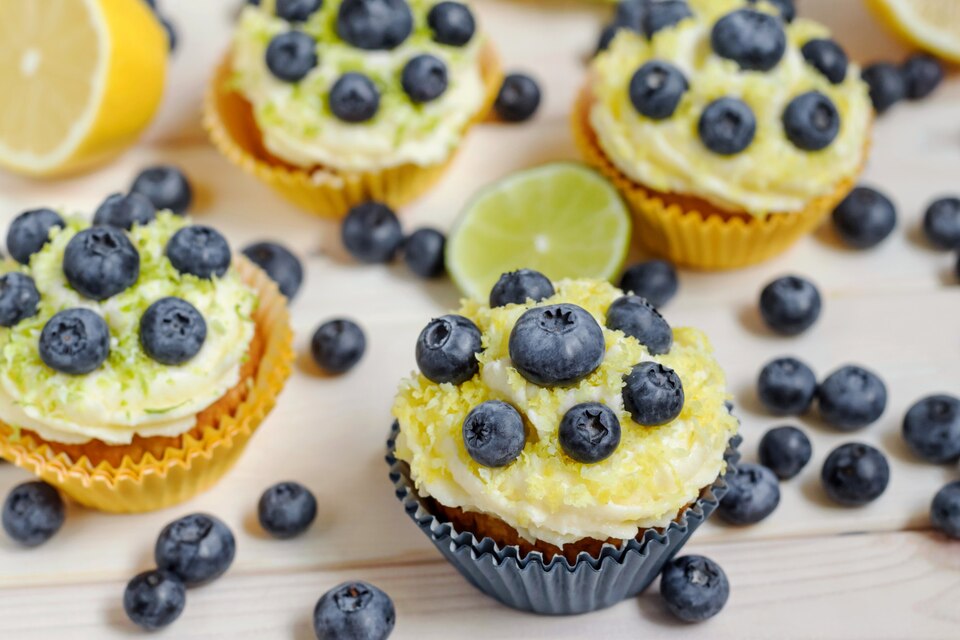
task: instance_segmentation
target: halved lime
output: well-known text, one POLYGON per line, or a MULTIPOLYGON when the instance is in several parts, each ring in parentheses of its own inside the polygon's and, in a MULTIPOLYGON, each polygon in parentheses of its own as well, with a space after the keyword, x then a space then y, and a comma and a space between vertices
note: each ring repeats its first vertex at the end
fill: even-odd
POLYGON ((480 300, 487 298, 492 287, 503 273, 522 268, 530 268, 541 272, 554 281, 569 278, 613 279, 618 273, 628 252, 631 224, 627 210, 615 187, 597 173, 580 164, 563 162, 544 165, 515 173, 480 190, 466 206, 448 239, 446 250, 446 266, 454 281, 465 295, 480 300))

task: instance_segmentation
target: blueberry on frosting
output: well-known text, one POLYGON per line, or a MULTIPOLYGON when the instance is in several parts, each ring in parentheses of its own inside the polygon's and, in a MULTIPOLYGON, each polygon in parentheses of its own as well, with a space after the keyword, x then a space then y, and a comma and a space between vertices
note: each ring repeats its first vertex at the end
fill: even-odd
POLYGON ((37 314, 40 299, 40 295, 33 280, 30 276, 17 272, 11 272, 0 276, 0 327, 13 327, 23 320, 32 317, 37 314))
POLYGON ((277 35, 271 40, 266 50, 265 58, 266 64, 271 73, 278 79, 287 82, 297 82, 303 79, 318 63, 318 57, 316 52, 317 44, 313 38, 305 33, 297 31, 289 31, 277 35))
POLYGON ((322 0, 276 0, 275 11, 277 16, 291 22, 301 22, 305 21, 322 6, 322 0))
POLYGON ((394 49, 407 39, 413 28, 413 17, 406 0, 343 0, 338 12, 336 23, 337 34, 346 42, 358 48, 368 50, 385 50, 394 49))
POLYGON ((566 455, 578 462, 589 464, 599 462, 611 456, 618 446, 621 438, 621 426, 616 414, 608 407, 600 403, 593 402, 576 405, 567 411, 562 418, 558 431, 558 440, 566 455))
POLYGON ((672 116, 688 86, 687 80, 678 68, 666 61, 654 60, 643 64, 633 75, 629 84, 629 96, 632 104, 640 114, 655 120, 662 120, 672 116))
POLYGON ((716 55, 735 61, 743 71, 769 71, 777 65, 785 53, 787 41, 782 24, 777 18, 765 13, 749 9, 740 9, 727 14, 715 23, 711 33, 711 44, 716 55))
POLYGON ((156 210, 169 210, 177 214, 184 214, 189 208, 192 202, 193 196, 191 185, 187 178, 181 170, 174 166, 166 165, 160 165, 146 168, 138 174, 131 186, 131 192, 140 194, 150 200, 156 210))
POLYGON ((677 418, 682 411, 685 399, 682 383, 675 371, 663 365, 651 361, 638 364, 625 376, 622 394, 625 408, 631 415, 636 423, 645 426, 657 426, 665 424, 677 418))
POLYGON ((435 56, 428 54, 420 54, 409 60, 404 67, 401 74, 401 87, 414 103, 424 103, 432 101, 438 98, 446 91, 448 84, 447 68, 443 61, 435 56))
POLYGON ((474 17, 470 9, 462 3, 450 1, 444 1, 438 3, 431 8, 427 16, 427 22, 433 33, 434 40, 442 44, 461 47, 467 44, 472 38, 476 29, 474 17))
POLYGON ((180 365, 190 360, 200 351, 207 336, 207 327, 204 318, 196 308, 185 300, 174 297, 167 297, 154 302, 143 314, 140 324, 140 341, 145 353, 154 360, 166 365, 180 365))
POLYGON ((104 362, 109 354, 110 344, 110 333, 106 322, 97 314, 89 309, 75 308, 58 312, 45 325, 39 338, 39 355, 45 364, 56 371, 72 375, 80 375, 93 372, 104 362))
POLYGON ((583 379, 599 367, 605 355, 605 343, 602 329, 590 313, 575 304, 563 303, 529 309, 517 321, 510 334, 509 341, 509 354, 514 366, 521 375, 529 381, 542 386, 570 385, 583 379))
POLYGON ((625 295, 611 304, 607 312, 606 323, 608 328, 622 331, 627 335, 632 337, 646 347, 651 354, 656 355, 668 353, 673 342, 673 335, 670 326, 660 313, 646 300, 636 295, 625 295))
MULTIPOLYGON (((777 8, 783 21, 790 24, 796 17, 796 8, 793 0, 765 0, 777 8)), ((747 0, 752 4, 756 4, 759 0, 747 0)))
POLYGON ((463 423, 463 437, 465 448, 472 459, 485 467, 503 467, 517 458, 523 450, 526 442, 525 428, 521 416, 514 407, 504 401, 491 400, 482 403, 470 411, 463 423))
POLYGON ((838 135, 840 127, 840 116, 832 101, 825 95, 815 90, 795 97, 784 110, 782 120, 786 137, 798 148, 808 151, 817 151, 826 148, 838 135))
POLYGON ((833 84, 841 84, 846 77, 848 64, 847 55, 837 42, 831 39, 812 39, 804 44, 800 49, 805 61, 816 69, 833 84))
POLYGON ((379 109, 380 103, 380 93, 376 86, 366 75, 356 72, 348 72, 341 76, 332 86, 329 98, 329 106, 332 112, 338 119, 351 123, 365 122, 373 118, 379 109))
POLYGON ((420 332, 416 347, 416 360, 419 368, 425 377, 436 383, 448 383, 459 385, 473 377, 480 370, 476 355, 482 348, 480 331, 472 321, 462 316, 450 314, 433 320, 420 332))
POLYGON ((140 267, 140 258, 139 254, 124 232, 113 226, 99 226, 85 229, 77 233, 67 244, 63 258, 63 272, 70 285, 85 298, 102 301, 124 291, 134 284, 139 277, 140 267))
POLYGON ((489 301, 490 307, 499 307, 511 304, 522 304, 529 300, 537 302, 553 296, 555 292, 553 285, 549 279, 541 273, 530 269, 522 269, 502 274, 491 290, 489 301))
POLYGON ((138 193, 122 194, 116 193, 107 197, 95 212, 93 223, 97 225, 105 225, 130 230, 134 224, 145 225, 153 221, 156 216, 156 209, 150 200, 138 193))
POLYGON ((193 275, 203 279, 223 276, 229 268, 231 261, 231 250, 225 238, 213 228, 201 225, 191 225, 178 230, 169 240, 166 247, 166 255, 172 264, 180 273, 193 275))
POLYGON ((642 30, 648 39, 652 37, 661 30, 675 25, 684 19, 694 16, 685 0, 662 0, 655 2, 651 2, 647 7, 642 19, 642 30))
POLYGON ((705 146, 710 150, 720 155, 734 155, 746 149, 753 141, 756 131, 756 119, 754 113, 746 103, 739 99, 730 97, 724 97, 712 101, 703 111, 698 123, 698 133, 705 146))
POLYGON ((51 230, 55 228, 63 228, 65 224, 63 219, 57 212, 47 208, 41 208, 24 212, 17 216, 10 225, 6 240, 8 253, 20 264, 28 264, 32 255, 40 250, 48 242, 51 230))

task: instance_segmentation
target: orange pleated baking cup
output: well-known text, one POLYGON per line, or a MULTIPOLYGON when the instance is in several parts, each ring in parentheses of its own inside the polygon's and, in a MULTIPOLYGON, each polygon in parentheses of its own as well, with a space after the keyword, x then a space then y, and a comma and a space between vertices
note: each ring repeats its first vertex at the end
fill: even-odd
POLYGON ((699 198, 660 193, 637 184, 619 170, 602 149, 589 121, 592 98, 588 89, 584 89, 579 96, 572 115, 572 127, 575 141, 586 161, 613 182, 625 197, 635 219, 634 239, 643 249, 685 267, 709 270, 740 268, 767 260, 785 251, 804 235, 814 230, 855 185, 856 175, 838 182, 831 193, 811 200, 802 211, 771 214, 761 217, 724 211, 699 198))
POLYGON ((272 408, 290 373, 293 359, 292 336, 285 298, 266 274, 241 255, 234 262, 244 281, 259 293, 259 303, 254 315, 256 331, 240 383, 213 405, 199 414, 196 428, 177 438, 137 438, 132 445, 113 446, 97 441, 75 446, 47 442, 32 432, 22 431, 18 437, 10 427, 0 422, 0 456, 31 472, 82 505, 109 512, 130 513, 151 511, 172 506, 187 500, 216 483, 236 462, 255 431, 272 408))
MULTIPOLYGON (((424 166, 407 164, 375 171, 343 171, 325 167, 306 169, 291 165, 275 157, 266 150, 249 102, 229 85, 232 72, 229 54, 219 67, 208 89, 204 106, 204 125, 217 149, 233 163, 270 186, 298 207, 324 217, 340 218, 353 206, 371 200, 382 201, 394 207, 401 207, 425 193, 440 179, 454 159, 454 153, 443 163, 424 166)), ((503 74, 499 59, 493 46, 487 43, 481 51, 481 69, 486 91, 484 104, 466 128, 484 119, 491 107, 502 84, 503 74)))

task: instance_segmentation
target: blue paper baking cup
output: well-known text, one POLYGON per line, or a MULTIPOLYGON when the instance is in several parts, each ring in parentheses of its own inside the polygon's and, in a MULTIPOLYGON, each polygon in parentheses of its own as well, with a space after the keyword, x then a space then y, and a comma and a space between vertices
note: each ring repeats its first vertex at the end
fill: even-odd
POLYGON ((459 531, 450 523, 439 520, 416 490, 407 464, 395 458, 395 439, 399 429, 395 423, 387 443, 386 461, 390 467, 390 478, 406 513, 465 579, 485 594, 512 608, 547 615, 572 615, 603 609, 642 592, 656 577, 665 565, 682 547, 701 523, 714 511, 727 490, 725 476, 735 472, 739 456, 740 436, 732 438, 724 455, 727 465, 727 472, 701 491, 700 498, 684 509, 665 529, 646 529, 643 535, 617 546, 605 544, 597 557, 582 551, 572 564, 560 554, 547 561, 541 552, 522 553, 517 545, 500 546, 488 536, 478 540, 470 531, 459 531))

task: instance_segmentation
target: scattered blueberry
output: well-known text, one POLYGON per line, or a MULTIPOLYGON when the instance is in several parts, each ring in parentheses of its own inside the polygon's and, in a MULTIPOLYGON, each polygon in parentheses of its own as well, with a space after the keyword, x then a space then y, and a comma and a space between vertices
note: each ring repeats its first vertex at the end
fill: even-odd
POLYGON ((410 59, 403 68, 401 75, 401 86, 411 100, 416 103, 424 103, 432 101, 438 98, 446 91, 448 84, 448 75, 445 63, 435 56, 428 54, 420 54, 410 59))
POLYGON ((168 42, 168 50, 173 53, 177 48, 179 41, 179 39, 176 28, 172 22, 167 18, 161 16, 160 23, 166 33, 168 42))
MULTIPOLYGON (((796 9, 794 4, 794 0, 765 0, 777 8, 783 21, 790 24, 796 17, 796 9)), ((751 4, 755 4, 760 0, 748 0, 751 4)))
POLYGON ((403 254, 404 260, 408 267, 413 273, 422 278, 437 278, 445 272, 444 254, 446 241, 444 235, 438 230, 431 228, 422 228, 415 231, 406 238, 403 243, 403 254))
POLYGON ((146 630, 157 630, 167 626, 176 620, 183 612, 186 602, 186 588, 182 581, 172 573, 160 570, 150 570, 135 576, 126 587, 123 599, 124 610, 131 621, 138 626, 146 630))
POLYGON ((614 411, 602 403, 592 402, 576 405, 566 412, 559 425, 558 434, 559 445, 572 460, 587 464, 595 463, 610 457, 619 445, 621 438, 621 428, 619 420, 614 411))
POLYGON ((141 318, 139 330, 141 346, 149 358, 166 365, 181 365, 192 359, 201 350, 207 335, 207 327, 203 316, 192 304, 182 299, 174 297, 166 297, 158 300, 150 305, 141 318))
POLYGON ((676 295, 679 286, 677 272, 671 263, 663 260, 651 260, 635 264, 624 271, 620 281, 620 289, 627 293, 633 293, 644 298, 657 308, 664 306, 676 295))
POLYGON ((904 98, 906 94, 906 85, 900 69, 891 63, 875 63, 865 68, 862 72, 861 77, 868 85, 870 98, 876 112, 882 114, 895 104, 904 98))
POLYGON ((947 250, 960 249, 960 197, 945 197, 936 200, 929 205, 925 213, 923 223, 923 230, 926 237, 931 244, 937 248, 947 250))
POLYGON ((45 364, 56 371, 72 375, 87 374, 97 369, 106 359, 109 354, 110 342, 109 328, 105 321, 93 311, 83 308, 74 308, 58 312, 48 320, 41 333, 39 341, 39 355, 45 364))
POLYGON ((960 482, 954 481, 941 488, 934 497, 931 506, 931 524, 950 538, 960 539, 960 482))
POLYGON ((425 377, 438 384, 447 383, 458 385, 472 378, 479 370, 479 364, 475 355, 482 350, 480 331, 474 323, 465 317, 457 315, 447 315, 432 320, 420 333, 416 347, 416 360, 419 368, 425 377))
POLYGON ((8 230, 6 241, 7 249, 11 257, 21 264, 28 264, 32 255, 40 251, 49 240, 51 230, 55 228, 63 228, 65 224, 64 220, 57 212, 47 208, 42 208, 23 212, 12 221, 8 230))
POLYGON ((912 451, 919 457, 929 462, 939 464, 954 463, 960 460, 960 401, 957 397, 941 394, 926 397, 913 404, 907 412, 903 421, 902 429, 904 440, 912 451))
POLYGON ((685 0, 661 0, 647 4, 645 13, 642 18, 642 31, 649 40, 659 31, 666 28, 672 27, 685 19, 694 16, 685 0))
POLYGON ((338 374, 345 373, 354 367, 363 357, 366 347, 366 340, 363 330, 354 322, 348 319, 335 319, 323 323, 316 330, 312 337, 311 344, 311 353, 314 360, 320 368, 329 373, 338 374))
POLYGON ((531 118, 537 110, 541 100, 541 94, 539 86, 533 78, 525 74, 513 73, 506 76, 495 100, 494 109, 502 120, 510 122, 520 122, 531 118))
POLYGON ((9 493, 3 505, 2 518, 2 525, 8 536, 18 544, 28 547, 36 547, 45 543, 58 532, 64 523, 65 515, 64 504, 58 492, 51 486, 39 480, 20 484, 9 493))
POLYGON ((396 620, 394 605, 388 595, 373 585, 363 582, 348 582, 336 586, 321 597, 314 610, 314 630, 318 640, 386 640, 393 630, 396 620))
POLYGON ((511 404, 497 400, 492 400, 481 403, 470 411, 463 422, 462 431, 465 448, 470 457, 479 464, 488 467, 503 467, 517 458, 523 450, 526 440, 525 428, 521 416, 511 404))
POLYGON ((276 0, 275 7, 275 12, 277 16, 290 22, 303 22, 309 19, 311 15, 320 9, 322 5, 322 0, 276 0))
POLYGON ((796 147, 806 151, 817 151, 826 148, 838 135, 840 127, 840 116, 833 102, 825 95, 817 91, 810 91, 794 98, 783 112, 782 121, 786 136, 796 147))
POLYGON ((848 443, 838 447, 831 452, 824 463, 821 475, 822 484, 828 496, 837 503, 847 506, 858 506, 866 504, 878 498, 885 490, 889 481, 890 472, 888 463, 885 457, 878 449, 864 443, 848 443))
POLYGON ((513 365, 520 374, 529 381, 542 386, 571 385, 586 377, 600 366, 605 354, 605 343, 603 331, 592 315, 581 307, 567 303, 531 308, 520 316, 511 332, 509 340, 509 352, 513 365))
POLYGON ((786 49, 786 36, 781 21, 772 15, 751 9, 738 9, 724 16, 715 23, 711 32, 711 44, 715 53, 721 57, 732 60, 738 64, 742 70, 753 71, 768 71, 775 67, 782 58, 786 49))
POLYGON ((698 123, 699 136, 706 147, 715 153, 722 155, 734 155, 746 149, 753 141, 756 131, 756 120, 753 112, 747 104, 736 98, 724 97, 713 101, 703 111, 698 123))
POLYGON ((642 115, 655 120, 662 120, 672 116, 688 87, 688 83, 681 70, 669 63, 659 60, 652 60, 642 65, 631 78, 628 91, 631 102, 636 110, 642 115))
POLYGON ((300 261, 287 249, 282 245, 272 242, 259 242, 248 246, 242 251, 243 255, 266 272, 268 276, 278 284, 280 292, 289 299, 294 299, 303 281, 303 270, 300 261))
POLYGON ((266 64, 273 76, 280 80, 293 83, 298 82, 307 76, 318 64, 317 43, 315 39, 308 34, 298 31, 287 31, 274 36, 266 49, 265 58, 266 64))
POLYGON ((190 225, 179 230, 169 239, 165 252, 167 257, 178 272, 192 275, 204 279, 223 276, 231 265, 232 255, 228 242, 219 232, 210 227, 199 225, 190 225))
POLYGON ((863 368, 847 364, 832 373, 819 385, 817 393, 820 414, 825 422, 843 431, 855 430, 869 425, 878 420, 886 408, 887 394, 885 385, 877 375, 863 368))
POLYGON ((155 560, 159 569, 172 572, 182 580, 186 586, 191 587, 207 583, 217 578, 227 571, 235 556, 236 546, 233 534, 223 522, 212 516, 198 513, 185 516, 167 525, 161 532, 155 545, 155 560))
POLYGON ((476 27, 474 17, 469 7, 460 3, 445 0, 434 5, 427 14, 427 23, 433 33, 433 39, 442 44, 459 47, 468 44, 474 35, 476 27))
POLYGON ((124 291, 138 281, 140 270, 140 258, 139 254, 124 232, 116 227, 91 227, 79 232, 69 241, 64 252, 63 263, 63 272, 70 285, 84 297, 96 300, 104 300, 124 291))
POLYGON ((845 52, 836 41, 829 39, 811 39, 801 47, 801 52, 805 60, 816 69, 833 84, 840 84, 845 80, 848 66, 848 59, 845 52))
POLYGON ((275 538, 286 539, 296 537, 303 533, 311 526, 317 515, 317 501, 313 494, 301 484, 287 481, 276 484, 268 488, 262 495, 258 504, 258 519, 262 528, 275 538))
POLYGON ((755 524, 767 518, 778 506, 780 499, 779 482, 774 472, 762 465, 742 462, 737 468, 735 473, 726 475, 728 490, 717 508, 718 515, 726 522, 737 525, 755 524))
POLYGON ((817 384, 814 372, 804 363, 792 357, 780 357, 765 365, 759 374, 757 390, 759 399, 770 412, 776 415, 802 415, 810 407, 816 394, 817 384))
POLYGON ((155 219, 156 209, 149 199, 138 193, 125 194, 115 193, 107 197, 95 212, 93 220, 94 225, 109 226, 130 230, 134 224, 147 225, 155 219))
POLYGON ((656 426, 668 423, 678 417, 684 406, 684 393, 681 380, 673 370, 655 362, 642 362, 634 367, 624 379, 625 385, 622 392, 624 407, 631 415, 635 422, 644 426, 656 426))
POLYGON ((550 280, 539 272, 527 268, 502 274, 491 290, 489 301, 490 307, 499 307, 511 304, 523 304, 530 300, 538 302, 551 297, 556 293, 550 280))
POLYGON ((729 583, 726 575, 720 566, 708 558, 696 555, 688 555, 669 561, 661 573, 660 593, 667 608, 678 620, 690 623, 701 622, 714 616, 723 608, 729 597, 729 583))
POLYGON ((354 206, 344 219, 341 228, 341 238, 346 249, 356 260, 367 263, 384 263, 392 261, 403 242, 403 234, 399 220, 391 208, 380 202, 370 201, 354 206))
POLYGON ((907 59, 901 67, 901 73, 904 81, 906 98, 913 100, 923 99, 933 93, 942 81, 944 77, 944 70, 940 61, 933 57, 925 54, 914 54, 907 59))
POLYGON ((152 204, 156 210, 169 210, 177 214, 183 214, 189 209, 193 197, 191 185, 183 172, 176 167, 167 165, 160 165, 145 169, 138 174, 131 187, 131 193, 137 193, 147 198, 152 204))
POLYGON ((349 44, 364 50, 389 50, 399 46, 410 34, 413 28, 413 16, 406 0, 344 0, 339 9, 336 24, 337 34, 349 44))
POLYGON ((832 220, 840 238, 849 246, 860 249, 872 248, 887 238, 896 226, 897 215, 895 206, 886 196, 871 188, 859 186, 852 190, 834 210, 832 214, 832 220))
POLYGON ((13 327, 23 320, 37 315, 40 296, 33 279, 28 275, 17 272, 10 272, 0 276, 0 327, 13 327))
POLYGON ((332 86, 329 98, 329 105, 332 112, 338 119, 351 123, 359 123, 367 121, 373 118, 379 110, 380 100, 380 94, 375 84, 366 76, 357 72, 348 72, 341 76, 332 86))
POLYGON ((805 433, 795 426, 780 426, 767 431, 762 438, 759 445, 759 460, 762 465, 771 470, 780 480, 787 480, 793 478, 805 467, 812 457, 812 445, 805 433))
POLYGON ((813 283, 799 276, 784 276, 771 282, 762 290, 759 300, 759 307, 762 318, 769 328, 782 335, 796 335, 802 333, 814 324, 819 317, 822 306, 821 296, 813 283))
POLYGON ((614 301, 607 310, 606 324, 609 329, 621 331, 625 334, 634 338, 647 348, 651 355, 660 355, 668 353, 673 343, 673 333, 668 323, 654 307, 644 299, 635 295, 626 295, 614 301))

